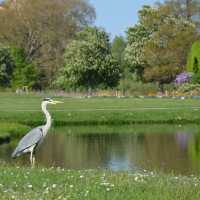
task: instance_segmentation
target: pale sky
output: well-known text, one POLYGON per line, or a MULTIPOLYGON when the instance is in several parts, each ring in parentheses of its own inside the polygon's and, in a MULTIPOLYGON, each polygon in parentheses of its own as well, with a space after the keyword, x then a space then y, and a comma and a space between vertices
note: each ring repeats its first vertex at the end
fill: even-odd
MULTIPOLYGON (((104 27, 107 32, 110 33, 112 38, 116 35, 124 35, 126 30, 127 30, 127 27, 134 25, 137 21, 138 20, 137 13, 142 7, 144 5, 152 5, 156 2, 158 2, 158 0, 89 0, 90 3, 95 7, 96 11, 97 18, 95 24, 96 25, 102 27, 104 27)), ((164 0, 160 0, 161 3, 164 0)))

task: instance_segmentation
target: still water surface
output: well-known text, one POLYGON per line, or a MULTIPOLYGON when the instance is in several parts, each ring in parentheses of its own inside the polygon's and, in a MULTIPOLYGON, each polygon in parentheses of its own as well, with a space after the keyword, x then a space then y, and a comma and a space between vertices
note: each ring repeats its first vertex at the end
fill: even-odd
MULTIPOLYGON (((163 128, 163 134, 162 129, 156 132, 150 127, 144 130, 137 131, 134 127, 126 127, 129 131, 114 133, 102 134, 96 133, 92 133, 93 130, 87 129, 86 133, 82 134, 73 134, 73 130, 69 132, 69 128, 67 127, 59 130, 55 129, 48 135, 43 144, 36 153, 36 160, 39 165, 50 167, 51 166, 57 166, 72 169, 95 169, 99 168, 115 170, 115 171, 128 170, 134 171, 141 170, 153 170, 165 172, 173 172, 177 174, 195 174, 200 173, 200 131, 191 129, 187 130, 181 128, 177 129, 170 128, 170 130, 163 128)), ((29 164, 29 158, 25 156, 13 161, 10 156, 16 144, 12 143, 0 145, 0 159, 11 163, 18 162, 18 164, 27 165, 29 164)))

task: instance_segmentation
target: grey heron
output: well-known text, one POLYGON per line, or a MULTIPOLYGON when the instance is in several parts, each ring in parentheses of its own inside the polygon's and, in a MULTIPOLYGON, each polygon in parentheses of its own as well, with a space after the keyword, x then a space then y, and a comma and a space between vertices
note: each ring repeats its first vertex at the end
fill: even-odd
POLYGON ((47 105, 49 104, 53 104, 62 103, 64 102, 56 101, 55 101, 49 98, 44 98, 41 105, 42 109, 42 110, 46 117, 46 124, 44 125, 39 126, 35 128, 34 128, 25 135, 19 142, 16 148, 12 154, 12 158, 14 158, 18 157, 23 154, 28 153, 30 153, 30 158, 31 166, 34 167, 35 161, 35 156, 34 156, 36 148, 42 143, 47 133, 51 126, 51 116, 48 111, 47 109, 47 105))

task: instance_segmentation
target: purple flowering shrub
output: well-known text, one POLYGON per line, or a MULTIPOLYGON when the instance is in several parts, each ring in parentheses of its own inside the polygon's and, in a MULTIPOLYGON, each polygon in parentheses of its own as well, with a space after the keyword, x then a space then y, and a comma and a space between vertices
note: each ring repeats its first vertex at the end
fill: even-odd
POLYGON ((183 72, 177 75, 175 80, 175 84, 181 84, 186 83, 190 81, 192 77, 192 74, 187 72, 183 72))

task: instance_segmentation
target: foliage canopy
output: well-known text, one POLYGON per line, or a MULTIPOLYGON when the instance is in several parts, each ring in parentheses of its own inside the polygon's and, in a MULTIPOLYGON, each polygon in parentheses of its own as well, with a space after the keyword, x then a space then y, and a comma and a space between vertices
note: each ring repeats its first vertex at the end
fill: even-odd
POLYGON ((75 33, 91 23, 92 23, 95 17, 95 13, 94 9, 87 1, 83 0, 20 0, 16 1, 4 1, 4 9, 0 11, 0 42, 6 45, 13 46, 19 49, 23 49, 25 54, 26 60, 33 61, 40 71, 38 79, 41 79, 41 86, 46 86, 51 83, 58 69, 63 63, 63 56, 64 50, 69 41, 74 37, 75 33), (42 79, 42 74, 45 75, 42 79))
POLYGON ((88 89, 98 87, 96 86, 108 87, 112 87, 116 86, 119 80, 120 76, 120 70, 118 62, 112 57, 111 53, 111 49, 108 36, 105 31, 97 28, 88 27, 82 31, 76 34, 76 39, 71 42, 68 46, 65 53, 65 65, 58 79, 58 84, 65 88, 70 87, 77 88, 82 86, 88 89))
POLYGON ((128 44, 126 50, 126 58, 136 72, 138 76, 142 77, 143 81, 154 81, 160 83, 158 84, 168 83, 174 80, 177 74, 184 70, 186 63, 188 52, 192 44, 197 38, 197 34, 195 25, 189 21, 181 17, 174 17, 169 11, 168 7, 164 7, 164 6, 156 8, 146 6, 138 13, 140 14, 139 23, 133 27, 128 30, 128 44))

